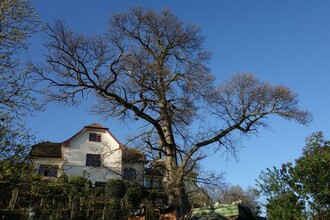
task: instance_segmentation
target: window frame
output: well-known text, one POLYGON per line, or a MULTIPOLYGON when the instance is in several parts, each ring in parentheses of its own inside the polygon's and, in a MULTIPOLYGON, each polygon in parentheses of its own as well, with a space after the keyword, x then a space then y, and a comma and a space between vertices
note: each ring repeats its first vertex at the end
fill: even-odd
POLYGON ((150 177, 145 177, 144 182, 144 187, 151 189, 154 189, 152 188, 156 189, 161 188, 161 182, 162 180, 158 178, 150 177))
POLYGON ((151 178, 146 177, 144 181, 144 187, 149 188, 151 188, 151 178))
POLYGON ((86 155, 86 159, 85 166, 92 167, 100 167, 102 163, 101 159, 101 155, 99 154, 93 154, 87 153, 86 155))
POLYGON ((101 142, 102 140, 102 134, 91 132, 93 133, 89 133, 89 141, 92 142, 101 142))
POLYGON ((41 175, 45 177, 58 177, 59 167, 58 165, 52 165, 44 164, 40 164, 38 170, 38 174, 41 175))
POLYGON ((137 180, 137 170, 134 168, 124 168, 124 175, 123 175, 125 179, 132 180, 137 180))
POLYGON ((98 187, 103 188, 106 186, 106 182, 102 182, 96 181, 94 185, 94 187, 98 187))

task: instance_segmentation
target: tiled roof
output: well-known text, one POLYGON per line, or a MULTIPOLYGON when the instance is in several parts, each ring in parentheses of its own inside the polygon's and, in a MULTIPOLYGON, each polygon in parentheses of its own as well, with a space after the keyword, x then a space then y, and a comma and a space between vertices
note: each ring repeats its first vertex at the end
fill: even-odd
POLYGON ((31 158, 32 157, 39 157, 58 158, 62 158, 61 143, 49 142, 42 142, 32 146, 32 148, 29 154, 31 158))
POLYGON ((108 128, 103 126, 102 125, 97 123, 92 123, 94 124, 91 124, 83 127, 87 128, 102 129, 108 130, 108 128))
POLYGON ((139 149, 135 148, 123 148, 122 151, 122 161, 125 162, 147 162, 147 161, 144 155, 139 149))
POLYGON ((164 176, 164 175, 159 168, 155 168, 151 167, 152 168, 146 168, 145 171, 145 175, 150 176, 155 176, 153 177, 157 176, 161 177, 164 176))

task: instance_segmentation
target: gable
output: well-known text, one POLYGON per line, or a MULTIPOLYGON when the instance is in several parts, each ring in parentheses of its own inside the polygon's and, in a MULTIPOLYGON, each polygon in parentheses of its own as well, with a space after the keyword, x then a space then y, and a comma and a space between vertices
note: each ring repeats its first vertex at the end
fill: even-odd
POLYGON ((89 134, 95 134, 95 141, 93 142, 108 142, 112 145, 116 145, 119 147, 123 146, 122 145, 112 134, 109 130, 109 128, 103 126, 97 123, 94 123, 86 126, 81 130, 65 141, 63 142, 64 146, 68 147, 70 146, 72 142, 80 142, 80 144, 85 142, 90 141, 89 134), (102 137, 98 137, 97 134, 99 134, 104 137, 102 141, 102 137), (82 137, 82 140, 78 140, 81 139, 82 137))

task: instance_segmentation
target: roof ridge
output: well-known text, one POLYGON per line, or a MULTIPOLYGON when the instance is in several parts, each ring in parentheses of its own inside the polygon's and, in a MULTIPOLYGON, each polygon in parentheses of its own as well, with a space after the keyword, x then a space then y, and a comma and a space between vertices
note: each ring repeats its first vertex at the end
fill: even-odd
POLYGON ((83 127, 85 128, 89 128, 102 129, 109 130, 109 128, 105 127, 99 123, 93 123, 91 124, 83 127))

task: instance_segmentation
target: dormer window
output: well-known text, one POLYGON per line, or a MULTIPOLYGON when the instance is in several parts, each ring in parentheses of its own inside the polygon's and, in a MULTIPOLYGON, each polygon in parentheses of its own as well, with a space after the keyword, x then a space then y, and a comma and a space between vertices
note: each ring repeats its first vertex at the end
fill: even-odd
POLYGON ((89 133, 89 141, 96 142, 101 142, 101 134, 93 133, 89 133))

